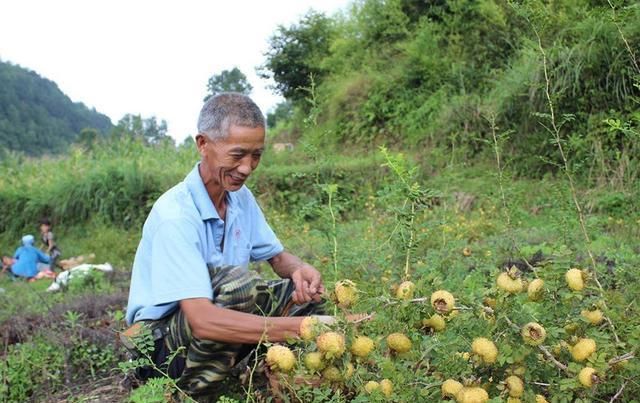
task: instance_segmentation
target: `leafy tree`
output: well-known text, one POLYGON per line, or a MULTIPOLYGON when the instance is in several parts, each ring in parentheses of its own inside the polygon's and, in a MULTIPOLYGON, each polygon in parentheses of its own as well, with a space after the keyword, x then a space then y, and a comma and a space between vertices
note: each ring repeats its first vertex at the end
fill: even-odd
POLYGON ((172 140, 167 134, 167 123, 163 120, 158 124, 156 117, 144 119, 139 115, 126 114, 118 123, 111 133, 111 137, 115 139, 126 137, 139 140, 148 145, 161 143, 172 140))
POLYGON ((267 113, 267 126, 271 129, 275 127, 278 123, 287 121, 292 117, 293 113, 293 105, 289 102, 285 101, 277 104, 275 108, 271 111, 267 113))
POLYGON ((224 70, 219 74, 215 74, 209 78, 207 86, 208 93, 204 100, 205 101, 209 99, 210 97, 222 92, 238 92, 246 95, 250 94, 253 88, 249 82, 245 74, 236 67, 230 70, 224 70))
POLYGON ((264 78, 272 78, 275 82, 275 89, 287 99, 297 101, 305 98, 307 93, 303 90, 310 87, 310 79, 312 75, 316 83, 320 83, 326 74, 326 69, 322 67, 322 60, 330 54, 330 46, 334 36, 335 30, 333 21, 322 13, 316 12, 312 10, 305 15, 298 24, 290 27, 279 26, 276 33, 269 39, 269 49, 266 54, 267 60, 265 64, 259 68, 259 75, 264 78))
POLYGON ((76 143, 85 149, 89 150, 93 148, 99 136, 99 132, 95 129, 91 128, 84 128, 80 133, 76 141, 76 143))

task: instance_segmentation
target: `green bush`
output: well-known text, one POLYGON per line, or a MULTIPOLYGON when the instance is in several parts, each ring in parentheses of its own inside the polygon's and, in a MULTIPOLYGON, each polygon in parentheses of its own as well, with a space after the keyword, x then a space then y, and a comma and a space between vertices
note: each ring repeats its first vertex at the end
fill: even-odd
POLYGON ((64 352, 60 346, 52 344, 49 340, 42 338, 37 338, 25 343, 8 346, 7 353, 0 364, 0 400, 10 402, 22 402, 30 400, 36 401, 44 397, 38 393, 43 389, 50 391, 60 388, 64 380, 64 352))

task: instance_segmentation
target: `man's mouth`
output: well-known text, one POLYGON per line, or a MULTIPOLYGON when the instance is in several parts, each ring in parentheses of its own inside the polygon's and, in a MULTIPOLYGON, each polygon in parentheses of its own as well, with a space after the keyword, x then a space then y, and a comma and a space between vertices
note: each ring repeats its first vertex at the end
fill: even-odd
POLYGON ((242 176, 229 175, 230 178, 232 183, 236 185, 244 183, 244 182, 246 179, 246 177, 242 176))

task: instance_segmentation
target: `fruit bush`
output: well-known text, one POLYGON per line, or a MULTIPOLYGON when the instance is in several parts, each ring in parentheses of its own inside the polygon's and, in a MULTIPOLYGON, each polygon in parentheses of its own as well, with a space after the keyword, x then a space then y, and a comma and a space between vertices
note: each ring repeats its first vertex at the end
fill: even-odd
POLYGON ((364 306, 376 312, 371 319, 354 324, 346 320, 331 325, 304 322, 303 341, 294 348, 296 355, 282 346, 271 346, 266 360, 285 386, 281 389, 293 400, 306 401, 311 395, 311 384, 326 389, 321 398, 336 401, 432 401, 451 399, 461 402, 517 401, 556 402, 588 401, 613 397, 640 369, 633 358, 638 336, 620 334, 614 323, 625 320, 624 312, 606 307, 607 295, 602 293, 588 271, 570 267, 567 261, 559 260, 521 271, 515 267, 493 272, 489 278, 479 272, 472 274, 454 289, 438 290, 432 285, 441 281, 428 273, 415 284, 408 281, 399 286, 380 289, 378 294, 358 290, 354 282, 349 293, 344 293, 345 280, 336 283, 334 299, 343 314, 360 311, 364 306), (283 356, 282 365, 275 357, 276 347, 283 356))

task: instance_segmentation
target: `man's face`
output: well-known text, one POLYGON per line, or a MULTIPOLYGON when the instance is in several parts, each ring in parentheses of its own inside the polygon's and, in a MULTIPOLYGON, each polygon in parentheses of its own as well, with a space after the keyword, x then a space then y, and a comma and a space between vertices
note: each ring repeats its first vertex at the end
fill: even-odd
POLYGON ((201 158, 201 173, 206 186, 213 185, 218 186, 227 191, 236 191, 240 189, 253 171, 259 164, 264 148, 265 131, 263 127, 254 128, 232 125, 229 129, 228 136, 224 139, 213 141, 201 134, 196 137, 196 142, 201 158))

